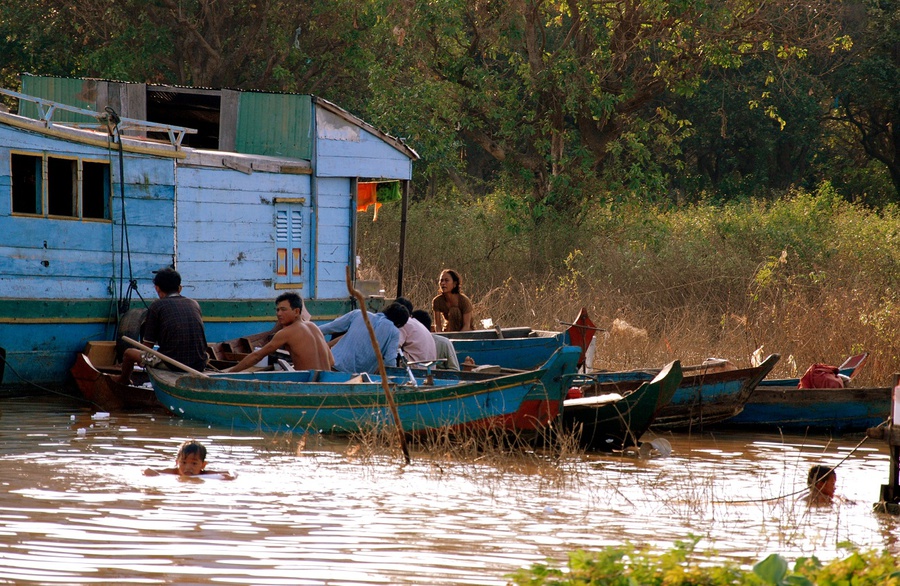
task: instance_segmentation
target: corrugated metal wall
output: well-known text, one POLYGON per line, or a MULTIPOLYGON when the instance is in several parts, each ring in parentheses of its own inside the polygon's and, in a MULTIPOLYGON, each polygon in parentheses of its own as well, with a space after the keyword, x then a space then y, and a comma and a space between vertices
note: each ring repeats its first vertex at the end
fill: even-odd
POLYGON ((278 94, 244 92, 240 94, 235 148, 237 152, 311 160, 312 156, 312 104, 310 95, 278 94))
MULTIPOLYGON (((95 110, 96 92, 96 83, 87 84, 81 79, 76 79, 22 75, 22 93, 32 96, 36 96, 84 109, 95 110), (85 89, 92 95, 84 95, 85 89)), ((52 118, 53 122, 86 123, 96 123, 97 119, 62 110, 56 110, 52 118)), ((22 100, 19 105, 19 114, 30 118, 39 119, 37 107, 35 103, 22 100)))
MULTIPOLYGON (((238 95, 237 120, 229 106, 225 108, 220 119, 223 128, 220 132, 224 147, 233 148, 234 152, 311 160, 313 151, 312 104, 311 95, 278 94, 259 92, 233 92, 238 95)), ((111 82, 22 74, 22 93, 82 108, 96 111, 97 105, 98 84, 120 85, 120 82, 111 82)), ((60 122, 96 122, 95 119, 60 110, 54 115, 53 120, 60 122)), ((35 103, 22 101, 20 107, 20 114, 32 118, 39 118, 35 103)), ((119 104, 121 109, 146 113, 146 94, 141 98, 144 104, 119 104)), ((127 101, 136 100, 138 96, 128 96, 127 101)), ((223 95, 230 91, 223 89, 223 95)))

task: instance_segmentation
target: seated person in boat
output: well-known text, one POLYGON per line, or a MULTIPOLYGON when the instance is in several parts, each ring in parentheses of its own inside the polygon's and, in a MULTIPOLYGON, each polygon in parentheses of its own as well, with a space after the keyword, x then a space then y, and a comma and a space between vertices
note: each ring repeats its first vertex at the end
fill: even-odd
MULTIPOLYGON (((434 333, 430 333, 435 343, 436 355, 437 360, 444 359, 444 362, 438 365, 438 368, 453 370, 460 370, 460 365, 455 350, 451 341, 445 337, 434 333)), ((426 310, 413 310, 412 317, 418 320, 427 330, 431 329, 432 322, 431 317, 426 310)))
POLYGON ((809 471, 807 479, 807 484, 809 492, 806 497, 807 503, 811 506, 820 506, 832 504, 835 498, 836 480, 836 473, 832 467, 824 465, 813 465, 809 471))
MULTIPOLYGON (((181 295, 181 276, 175 269, 168 267, 155 271, 153 283, 159 298, 150 305, 143 327, 142 342, 147 346, 152 347, 158 344, 160 353, 198 371, 203 371, 207 361, 207 344, 202 316, 199 304, 194 300, 181 295)), ((130 348, 123 353, 121 383, 129 384, 134 365, 142 361, 143 352, 135 348, 130 348)))
POLYGON ((146 468, 143 474, 147 476, 156 476, 162 474, 176 474, 182 476, 213 475, 217 475, 227 480, 235 479, 235 475, 227 471, 206 470, 206 447, 198 441, 191 439, 182 443, 177 454, 175 467, 162 469, 146 468))
POLYGON ((409 362, 422 362, 433 361, 437 358, 435 342, 429 328, 424 325, 414 317, 413 305, 406 297, 397 297, 396 302, 404 306, 410 314, 410 318, 404 326, 400 328, 400 336, 399 343, 401 351, 409 362))
POLYGON ((243 358, 238 364, 226 370, 226 372, 240 372, 256 364, 265 357, 281 348, 287 348, 290 353, 294 370, 331 370, 334 364, 333 355, 321 331, 310 321, 303 319, 303 300, 297 293, 288 292, 276 297, 276 318, 280 327, 266 345, 243 358))
POLYGON ((441 273, 439 279, 439 294, 432 299, 432 308, 434 315, 434 331, 439 332, 469 331, 473 329, 473 305, 470 299, 460 291, 461 280, 459 275, 454 269, 444 269, 441 273))
MULTIPOLYGON (((318 328, 326 335, 341 335, 337 339, 330 342, 334 359, 334 369, 341 372, 358 373, 367 372, 371 373, 378 372, 378 359, 374 352, 369 334, 361 310, 354 310, 318 328)), ((379 314, 367 313, 375 334, 384 364, 388 367, 397 365, 399 345, 399 329, 409 320, 409 314, 405 307, 395 302, 391 304, 379 314)))

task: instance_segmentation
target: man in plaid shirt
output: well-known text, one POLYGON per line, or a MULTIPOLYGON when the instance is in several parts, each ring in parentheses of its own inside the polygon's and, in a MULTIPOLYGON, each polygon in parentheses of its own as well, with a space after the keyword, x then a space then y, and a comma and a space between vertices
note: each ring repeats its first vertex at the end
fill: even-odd
MULTIPOLYGON (((176 270, 166 267, 155 272, 153 282, 159 299, 150 306, 143 327, 142 342, 150 347, 158 345, 160 353, 200 372, 205 368, 207 357, 207 344, 200 306, 195 300, 181 296, 181 276, 176 270)), ((142 353, 139 349, 132 348, 125 351, 122 363, 122 374, 120 380, 123 384, 129 384, 134 365, 141 361, 142 353)))

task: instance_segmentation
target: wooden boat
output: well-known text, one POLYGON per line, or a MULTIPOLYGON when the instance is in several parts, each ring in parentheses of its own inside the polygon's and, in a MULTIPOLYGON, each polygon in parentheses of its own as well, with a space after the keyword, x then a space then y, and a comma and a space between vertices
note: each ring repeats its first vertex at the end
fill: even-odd
MULTIPOLYGON (((118 377, 121 373, 120 365, 115 361, 117 349, 115 341, 90 341, 85 346, 84 350, 76 354, 75 362, 70 371, 82 396, 99 408, 109 411, 152 408, 161 409, 162 405, 157 400, 148 376, 143 369, 137 368, 132 372, 132 385, 119 383, 118 377)), ((260 333, 231 340, 209 344, 210 368, 214 371, 223 369, 235 364, 257 347, 264 345, 270 335, 270 331, 260 333)))
POLYGON ((837 434, 862 432, 883 422, 889 417, 892 399, 892 387, 808 389, 766 386, 758 387, 742 412, 729 420, 722 422, 721 426, 734 429, 763 429, 790 432, 821 431, 837 434))
MULTIPOLYGON (((347 434, 393 424, 379 375, 363 373, 358 375, 327 371, 299 371, 214 374, 206 377, 150 368, 149 372, 158 400, 174 414, 232 428, 347 434)), ((579 352, 578 348, 566 347, 558 350, 540 369, 499 375, 435 371, 429 376, 417 376, 413 387, 406 371, 392 370, 389 376, 403 431, 420 434, 437 429, 460 430, 494 428, 515 432, 534 428, 553 414, 548 413, 541 422, 535 419, 529 407, 547 399, 561 404, 570 374, 575 372, 579 352)))
POLYGON ((676 360, 668 364, 650 381, 644 382, 637 388, 622 394, 598 394, 590 392, 590 384, 579 385, 582 393, 586 390, 590 396, 564 400, 563 419, 563 429, 575 433, 584 448, 601 451, 616 451, 639 445, 640 438, 649 428, 658 412, 671 401, 683 377, 680 362, 676 360))
MULTIPOLYGON (((211 362, 216 369, 220 369, 224 367, 226 363, 237 363, 256 349, 262 347, 273 337, 274 329, 257 333, 225 341, 208 344, 208 352, 211 362)), ((289 360, 291 355, 285 351, 283 357, 289 360)))
MULTIPOLYGON (((694 429, 726 420, 740 413, 760 382, 774 367, 780 358, 778 354, 772 354, 757 367, 723 370, 713 364, 707 372, 702 368, 686 372, 671 402, 658 412, 651 427, 655 429, 694 429)), ((658 370, 625 371, 592 373, 598 383, 591 386, 593 394, 622 393, 638 388, 645 380, 650 380, 658 374, 658 370)))
POLYGON ((734 428, 778 429, 786 432, 823 431, 837 434, 859 432, 878 425, 889 417, 891 404, 891 387, 828 389, 807 389, 768 387, 758 387, 754 393, 752 402, 748 402, 741 413, 721 423, 721 427, 734 428))
POLYGON ((556 350, 566 345, 578 346, 583 351, 578 363, 579 367, 584 362, 584 354, 596 330, 583 307, 578 316, 568 329, 560 332, 540 330, 524 327, 486 329, 461 332, 441 332, 440 335, 451 339, 461 365, 468 356, 478 365, 496 365, 504 368, 525 370, 534 369, 545 363, 556 350))
POLYGON ((102 410, 115 411, 126 409, 161 408, 145 371, 136 369, 132 375, 133 385, 119 383, 117 379, 122 370, 114 364, 115 352, 115 341, 88 342, 83 352, 77 353, 75 362, 70 371, 82 396, 102 410))

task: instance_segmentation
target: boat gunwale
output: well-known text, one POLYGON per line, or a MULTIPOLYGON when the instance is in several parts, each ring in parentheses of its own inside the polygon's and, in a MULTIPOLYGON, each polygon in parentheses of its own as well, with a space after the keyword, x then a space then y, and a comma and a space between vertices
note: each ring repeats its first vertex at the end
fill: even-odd
MULTIPOLYGON (((280 385, 302 385, 311 384, 324 387, 320 393, 302 393, 286 391, 261 392, 257 389, 239 390, 208 388, 184 388, 176 386, 182 377, 202 382, 205 377, 156 369, 149 369, 155 390, 158 383, 162 385, 166 394, 179 401, 209 404, 282 409, 295 409, 328 407, 332 403, 343 401, 339 406, 344 407, 348 399, 353 401, 354 408, 379 407, 386 405, 386 399, 380 382, 362 383, 350 383, 353 387, 365 389, 360 393, 333 392, 339 386, 348 386, 346 382, 322 382, 306 383, 294 382, 274 383, 280 385), (267 402, 252 404, 238 400, 242 397, 266 398, 267 402), (220 396, 222 400, 211 400, 209 396, 220 396), (314 405, 301 402, 316 400, 314 405), (289 404, 278 404, 279 399, 289 404), (225 397, 233 398, 226 402, 225 397)), ((404 405, 420 405, 461 400, 479 395, 498 393, 517 387, 523 387, 524 396, 531 391, 530 385, 538 384, 546 369, 500 376, 480 381, 465 382, 460 385, 444 385, 432 387, 402 387, 402 392, 394 392, 395 401, 404 405), (411 400, 406 398, 416 393, 428 393, 431 395, 411 400), (466 387, 466 392, 459 393, 460 386, 466 387), (502 385, 496 382, 502 379, 502 385)), ((243 380, 239 379, 228 379, 218 378, 218 380, 243 380)))

